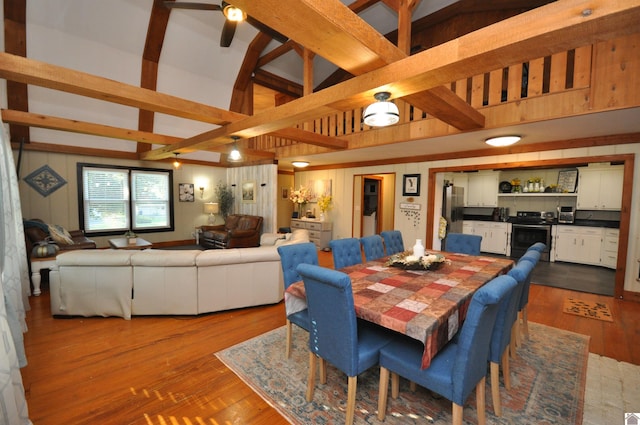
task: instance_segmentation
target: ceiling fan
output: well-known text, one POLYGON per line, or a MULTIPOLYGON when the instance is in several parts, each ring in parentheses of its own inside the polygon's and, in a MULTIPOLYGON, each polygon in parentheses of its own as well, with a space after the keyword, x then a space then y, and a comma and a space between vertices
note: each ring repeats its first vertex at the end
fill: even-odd
POLYGON ((192 2, 177 2, 176 1, 164 1, 164 6, 170 9, 184 9, 221 11, 225 17, 225 22, 222 30, 220 42, 220 47, 229 47, 233 39, 238 22, 245 20, 250 24, 260 31, 283 43, 287 41, 287 37, 274 30, 249 16, 242 10, 222 0, 220 5, 208 3, 192 2))

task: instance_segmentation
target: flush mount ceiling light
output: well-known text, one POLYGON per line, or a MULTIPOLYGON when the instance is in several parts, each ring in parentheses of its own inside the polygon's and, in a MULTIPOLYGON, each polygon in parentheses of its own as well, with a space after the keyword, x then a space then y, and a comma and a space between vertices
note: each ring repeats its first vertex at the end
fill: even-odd
POLYGON ((292 164, 295 167, 300 168, 304 168, 308 166, 309 164, 309 162, 305 161, 293 161, 292 164))
POLYGON ((511 135, 513 136, 502 136, 489 138, 485 140, 485 143, 495 147, 503 147, 511 145, 516 143, 521 140, 521 136, 511 135))
POLYGON ((248 15, 244 11, 239 8, 227 3, 223 1, 222 3, 223 9, 223 14, 227 20, 236 22, 240 22, 246 19, 248 15))
POLYGON ((237 162, 242 160, 242 157, 240 152, 237 147, 237 140, 240 138, 237 136, 231 136, 234 141, 234 143, 232 151, 230 152, 228 156, 228 160, 233 162, 237 162))
POLYGON ((396 124, 399 120, 399 111, 397 106, 388 100, 391 95, 389 92, 379 92, 374 95, 374 97, 377 101, 366 108, 363 114, 364 123, 367 125, 376 127, 385 126, 396 124))

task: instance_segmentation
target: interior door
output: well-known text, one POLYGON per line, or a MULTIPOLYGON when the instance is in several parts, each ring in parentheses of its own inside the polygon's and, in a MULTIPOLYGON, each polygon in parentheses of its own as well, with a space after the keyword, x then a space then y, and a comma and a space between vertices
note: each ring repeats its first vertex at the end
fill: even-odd
POLYGON ((389 173, 387 174, 363 175, 354 175, 353 190, 353 200, 352 233, 353 237, 360 237, 372 234, 378 234, 384 230, 394 230, 395 198, 395 173, 389 173), (371 217, 372 211, 375 211, 375 221, 371 217), (375 222, 371 229, 371 221, 375 222))

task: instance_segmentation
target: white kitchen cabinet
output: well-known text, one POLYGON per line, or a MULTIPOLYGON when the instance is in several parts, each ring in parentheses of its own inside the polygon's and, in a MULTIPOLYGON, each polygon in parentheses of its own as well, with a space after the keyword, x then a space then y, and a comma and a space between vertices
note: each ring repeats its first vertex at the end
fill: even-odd
POLYGON ((465 220, 463 223, 462 233, 464 234, 468 234, 473 235, 474 233, 474 222, 472 221, 465 220))
POLYGON ((469 173, 468 182, 467 206, 474 207, 498 207, 499 172, 480 172, 478 173, 469 173))
POLYGON ((481 249, 482 252, 488 252, 497 254, 506 255, 508 243, 508 224, 501 222, 490 222, 476 221, 474 224, 474 234, 482 236, 481 249))
POLYGON ((310 242, 314 243, 318 249, 329 248, 329 242, 332 238, 332 222, 304 219, 291 219, 291 229, 308 229, 310 242))
POLYGON ((565 225, 556 225, 555 246, 555 260, 584 264, 597 265, 601 265, 601 257, 603 234, 603 229, 598 227, 589 227, 565 225))
POLYGON ((604 231, 602 247, 601 262, 602 266, 610 268, 615 269, 617 265, 618 244, 619 236, 619 230, 606 228, 604 231))
POLYGON ((621 210, 621 205, 623 182, 623 175, 624 167, 621 165, 602 168, 594 167, 579 167, 579 173, 577 203, 577 209, 588 210, 621 210))

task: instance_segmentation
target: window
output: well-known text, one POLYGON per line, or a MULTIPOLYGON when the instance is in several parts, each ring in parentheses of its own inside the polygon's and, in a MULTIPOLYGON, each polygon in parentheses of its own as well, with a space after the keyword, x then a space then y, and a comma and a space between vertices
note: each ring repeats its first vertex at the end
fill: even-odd
POLYGON ((87 234, 96 236, 118 234, 131 230, 137 233, 169 231, 174 231, 172 181, 172 170, 134 168, 88 164, 78 164, 79 198, 79 214, 81 226, 87 234))

